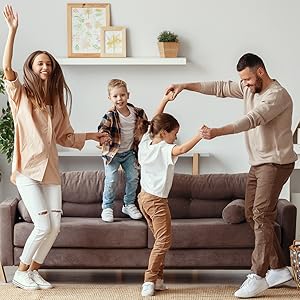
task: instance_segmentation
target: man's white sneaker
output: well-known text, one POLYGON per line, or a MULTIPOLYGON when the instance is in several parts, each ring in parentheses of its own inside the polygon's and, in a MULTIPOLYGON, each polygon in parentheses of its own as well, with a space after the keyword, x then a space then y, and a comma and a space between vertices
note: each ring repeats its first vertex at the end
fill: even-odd
POLYGON ((106 222, 110 223, 114 221, 113 213, 113 209, 109 208, 105 208, 105 210, 104 208, 101 214, 101 217, 104 222, 106 222))
POLYGON ((237 290, 234 294, 235 297, 242 298, 249 298, 254 297, 260 293, 268 289, 268 285, 266 279, 259 276, 255 274, 250 274, 246 276, 248 277, 247 278, 241 286, 239 290, 237 290))
POLYGON ((142 215, 138 209, 134 204, 129 204, 131 205, 123 206, 122 209, 122 213, 123 213, 130 216, 130 218, 135 219, 141 219, 142 217, 142 215))
POLYGON ((50 289, 54 287, 48 282, 44 279, 42 277, 37 270, 32 270, 34 271, 29 271, 30 275, 34 282, 38 285, 40 289, 50 289))
POLYGON ((266 276, 266 280, 270 288, 284 283, 291 280, 293 278, 288 268, 286 267, 278 269, 271 269, 267 272, 266 276))
POLYGON ((143 297, 152 296, 153 296, 155 292, 154 287, 154 283, 152 282, 144 282, 143 286, 142 284, 142 289, 141 294, 143 297))
POLYGON ((157 279, 155 283, 155 290, 159 291, 163 291, 168 289, 168 287, 164 284, 164 280, 162 279, 157 279))
POLYGON ((35 290, 39 289, 39 287, 37 283, 31 278, 31 272, 17 270, 14 275, 12 282, 14 285, 20 288, 27 290, 35 290))

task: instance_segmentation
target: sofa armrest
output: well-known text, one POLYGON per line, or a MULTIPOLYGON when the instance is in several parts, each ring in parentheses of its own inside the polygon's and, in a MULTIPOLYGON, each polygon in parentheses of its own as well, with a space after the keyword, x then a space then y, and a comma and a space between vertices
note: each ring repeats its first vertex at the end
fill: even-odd
POLYGON ((278 200, 277 209, 277 216, 276 220, 279 225, 280 225, 281 229, 281 246, 283 250, 286 260, 286 264, 290 266, 290 259, 289 246, 292 245, 295 238, 296 224, 296 220, 297 210, 295 205, 285 199, 280 199, 278 200))
POLYGON ((10 266, 14 264, 13 247, 13 236, 14 224, 16 223, 17 211, 17 206, 19 199, 15 198, 11 198, 13 199, 8 199, 0 203, 0 260, 3 266, 10 266))

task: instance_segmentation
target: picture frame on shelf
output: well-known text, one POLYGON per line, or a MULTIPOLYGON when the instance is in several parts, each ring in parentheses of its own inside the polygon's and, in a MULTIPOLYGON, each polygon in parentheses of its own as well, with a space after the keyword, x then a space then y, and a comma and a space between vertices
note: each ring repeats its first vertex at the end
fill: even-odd
POLYGON ((102 26, 110 26, 110 3, 67 3, 67 21, 68 43, 68 57, 85 57, 94 58, 101 57, 101 48, 100 35, 102 26))
POLYGON ((102 27, 101 30, 100 40, 101 44, 101 57, 126 57, 126 27, 120 26, 108 26, 106 27, 102 27))

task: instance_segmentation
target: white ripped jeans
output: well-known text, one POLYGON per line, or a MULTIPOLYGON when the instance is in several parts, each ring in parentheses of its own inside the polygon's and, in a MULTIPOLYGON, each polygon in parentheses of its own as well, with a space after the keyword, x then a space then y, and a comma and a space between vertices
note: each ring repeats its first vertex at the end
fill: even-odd
POLYGON ((30 265, 32 261, 42 264, 50 250, 60 230, 61 217, 62 211, 62 204, 61 185, 43 184, 19 173, 17 173, 16 180, 16 185, 24 203, 34 224, 34 228, 27 240, 24 247, 23 252, 20 258, 21 262, 27 265, 30 265))

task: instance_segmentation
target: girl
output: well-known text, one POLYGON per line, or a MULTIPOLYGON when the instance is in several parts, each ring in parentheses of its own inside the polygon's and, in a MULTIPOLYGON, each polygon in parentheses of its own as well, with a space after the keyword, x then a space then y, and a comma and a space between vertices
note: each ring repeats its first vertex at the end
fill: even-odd
POLYGON ((172 185, 175 164, 179 155, 186 153, 194 147, 202 138, 200 132, 187 142, 181 145, 174 144, 179 128, 179 122, 172 116, 163 112, 167 102, 173 100, 172 92, 167 94, 162 100, 157 110, 157 114, 150 123, 149 131, 143 137, 139 145, 138 157, 141 168, 141 191, 138 197, 139 206, 154 236, 155 242, 149 258, 148 268, 145 273, 144 282, 142 286, 142 296, 153 296, 155 290, 165 290, 166 288, 163 282, 163 272, 165 255, 171 244, 171 217, 167 198, 172 185))
POLYGON ((13 13, 13 8, 7 4, 3 11, 9 30, 7 41, 5 47, 3 61, 3 67, 5 78, 5 83, 15 127, 15 138, 11 181, 15 183, 34 224, 34 228, 26 242, 20 260, 20 264, 13 278, 13 284, 21 288, 31 290, 52 288, 51 284, 42 278, 38 271, 40 267, 51 248, 60 230, 60 225, 62 210, 61 188, 56 143, 63 146, 81 149, 84 145, 85 140, 106 141, 105 135, 97 133, 87 133, 75 134, 70 124, 64 99, 64 95, 71 100, 71 94, 59 65, 52 55, 45 51, 37 51, 31 54, 26 60, 23 68, 24 74, 24 85, 20 83, 17 73, 12 70, 12 61, 14 40, 18 25, 18 15, 13 13))

